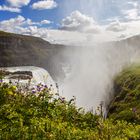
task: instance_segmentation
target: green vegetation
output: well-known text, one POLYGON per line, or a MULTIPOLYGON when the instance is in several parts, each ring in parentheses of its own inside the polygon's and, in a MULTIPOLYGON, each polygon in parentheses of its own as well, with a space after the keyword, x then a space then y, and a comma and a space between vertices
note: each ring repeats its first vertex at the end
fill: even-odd
MULTIPOLYGON (((138 113, 138 101, 135 99, 138 99, 139 95, 138 87, 140 78, 139 73, 140 67, 134 67, 136 68, 131 68, 122 72, 122 75, 118 76, 116 80, 116 89, 117 93, 121 93, 116 97, 116 101, 112 106, 112 111, 114 107, 114 110, 111 115, 111 109, 110 112, 109 119, 104 119, 99 115, 94 115, 90 112, 84 112, 84 110, 75 106, 75 97, 69 101, 67 101, 62 97, 57 94, 52 93, 50 89, 45 85, 40 84, 30 90, 28 86, 24 88, 18 87, 20 86, 15 86, 10 83, 4 83, 1 76, 0 87, 0 140, 140 140, 140 126, 138 122, 134 121, 138 113), (131 102, 133 106, 135 104, 136 109, 134 113, 132 110, 132 107, 129 103, 131 102), (133 96, 129 96, 130 93, 128 92, 131 88, 132 94, 136 94, 135 97, 133 96), (132 82, 131 78, 136 80, 132 82), (130 101, 131 97, 133 98, 132 102, 130 101), (117 113, 119 117, 116 118, 117 113), (127 91, 125 88, 122 87, 127 87, 127 91), (118 112, 115 114, 113 113, 118 112)), ((102 110, 99 109, 100 114, 102 110)))
POLYGON ((110 111, 109 113, 109 117, 114 119, 117 120, 128 120, 126 121, 135 123, 140 124, 140 66, 134 65, 126 69, 116 78, 115 83, 115 94, 117 95, 115 99, 111 105, 110 111))
POLYGON ((11 33, 6 32, 2 31, 0 31, 0 38, 1 36, 6 37, 11 36, 11 33))

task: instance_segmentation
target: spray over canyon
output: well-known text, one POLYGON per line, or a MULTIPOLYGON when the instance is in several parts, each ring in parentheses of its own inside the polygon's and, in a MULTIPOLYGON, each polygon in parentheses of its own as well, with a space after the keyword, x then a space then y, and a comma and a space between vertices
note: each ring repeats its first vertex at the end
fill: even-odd
MULTIPOLYGON (((105 108, 108 106, 113 96, 113 81, 116 75, 120 72, 126 67, 132 64, 137 62, 139 57, 140 57, 140 48, 138 44, 139 36, 134 36, 134 37, 126 39, 125 40, 106 43, 102 43, 88 44, 88 42, 86 42, 86 46, 82 45, 78 46, 78 44, 75 44, 75 46, 70 46, 66 47, 66 48, 62 55, 64 55, 67 61, 63 66, 66 76, 63 81, 62 83, 59 83, 61 91, 62 91, 62 95, 69 99, 73 96, 77 97, 76 98, 76 102, 78 106, 83 107, 87 110, 93 110, 95 111, 100 104, 102 102, 105 108)), ((59 63, 59 58, 58 61, 59 63)))

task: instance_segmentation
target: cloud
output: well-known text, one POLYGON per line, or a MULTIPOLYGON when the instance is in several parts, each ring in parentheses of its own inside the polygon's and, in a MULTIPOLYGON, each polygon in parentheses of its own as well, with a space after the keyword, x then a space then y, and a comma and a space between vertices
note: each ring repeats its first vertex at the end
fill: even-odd
POLYGON ((10 32, 21 34, 26 34, 31 35, 38 36, 42 37, 41 36, 40 34, 41 34, 38 29, 37 25, 41 25, 40 24, 39 22, 34 22, 30 19, 26 19, 22 16, 17 16, 19 17, 8 19, 10 20, 5 20, 0 22, 0 30, 1 30, 5 31, 10 32))
POLYGON ((43 20, 42 19, 41 24, 51 24, 53 22, 49 20, 43 20))
POLYGON ((30 19, 28 19, 24 22, 28 25, 40 25, 40 23, 38 22, 34 22, 30 19))
MULTIPOLYGON (((43 38, 44 39, 51 41, 54 43, 68 44, 71 45, 76 43, 81 44, 83 45, 87 40, 89 44, 92 44, 101 40, 105 42, 107 41, 111 41, 119 39, 119 40, 128 37, 138 34, 139 34, 140 28, 140 20, 134 21, 124 22, 120 22, 117 20, 114 22, 108 25, 98 26, 92 18, 81 14, 84 18, 89 20, 85 20, 82 22, 80 22, 82 18, 80 16, 79 20, 78 29, 77 26, 73 29, 75 30, 70 30, 68 27, 67 30, 53 30, 48 28, 42 25, 52 23, 52 21, 45 20, 39 21, 33 21, 30 19, 24 18, 24 17, 20 15, 14 18, 11 18, 7 20, 0 21, 0 30, 21 34, 27 35, 31 35, 43 38), (100 28, 99 29, 100 33, 96 34, 97 30, 96 26, 100 28), (89 21, 90 18, 90 23, 89 21)), ((72 23, 75 22, 77 23, 77 17, 75 21, 74 22, 74 18, 72 23)))
POLYGON ((71 13, 70 16, 67 17, 62 20, 61 25, 61 29, 71 31, 87 32, 97 33, 101 32, 99 31, 101 30, 99 25, 97 25, 93 18, 83 14, 78 11, 75 11, 71 13))
POLYGON ((139 17, 139 10, 135 8, 135 9, 126 10, 122 10, 122 12, 126 19, 131 20, 137 20, 139 17))
POLYGON ((43 38, 45 39, 48 38, 48 29, 46 28, 35 26, 26 26, 28 27, 17 26, 14 30, 14 31, 12 32, 26 35, 30 35, 43 38))
POLYGON ((53 0, 43 0, 33 3, 32 8, 33 9, 41 10, 48 9, 52 9, 57 7, 57 3, 53 0))
POLYGON ((5 5, 1 6, 0 4, 0 11, 6 11, 20 13, 21 11, 21 9, 16 7, 9 7, 5 5))
POLYGON ((48 20, 43 20, 39 22, 35 22, 30 19, 28 19, 24 22, 28 25, 36 25, 41 26, 47 24, 47 25, 53 23, 52 21, 48 20))
POLYGON ((116 32, 125 31, 127 28, 126 24, 120 23, 117 19, 117 21, 111 23, 107 26, 106 30, 116 32))
POLYGON ((21 7, 24 6, 28 5, 29 4, 31 0, 5 0, 8 1, 6 2, 10 4, 8 6, 6 5, 2 5, 4 6, 0 5, 0 11, 7 11, 11 12, 20 13, 21 11, 21 7))
POLYGON ((16 27, 16 26, 20 26, 23 25, 24 21, 25 23, 25 18, 21 16, 17 16, 19 17, 8 19, 10 20, 5 20, 0 22, 0 29, 7 31, 14 32, 14 31, 16 27))
POLYGON ((136 20, 140 19, 140 11, 139 13, 140 9, 140 6, 139 8, 140 1, 138 0, 139 1, 133 0, 129 0, 129 1, 125 3, 127 4, 124 4, 120 11, 120 12, 123 16, 123 18, 129 21, 136 20))
POLYGON ((30 19, 26 19, 22 16, 20 15, 14 18, 11 18, 7 20, 0 21, 0 30, 16 33, 25 34, 31 35, 38 36, 43 38, 45 35, 45 33, 47 37, 47 32, 45 31, 49 30, 47 28, 43 28, 42 25, 47 24, 49 24, 53 22, 48 20, 43 20, 39 22, 35 22, 30 19))
POLYGON ((9 6, 16 7, 20 7, 25 6, 29 4, 31 0, 7 0, 7 2, 11 5, 9 6))

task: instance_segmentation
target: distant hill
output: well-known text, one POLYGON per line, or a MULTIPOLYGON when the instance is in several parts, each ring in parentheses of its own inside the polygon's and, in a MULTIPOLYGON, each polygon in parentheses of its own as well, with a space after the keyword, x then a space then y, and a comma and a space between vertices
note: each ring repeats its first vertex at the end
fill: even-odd
POLYGON ((56 73, 59 74, 61 73, 61 76, 65 76, 62 73, 61 61, 60 63, 55 63, 56 56, 58 57, 63 61, 63 58, 61 59, 61 53, 64 49, 65 46, 61 45, 50 44, 50 43, 40 38, 36 37, 21 35, 0 31, 0 67, 17 66, 38 66, 47 69, 52 76, 53 77, 55 78, 56 73))

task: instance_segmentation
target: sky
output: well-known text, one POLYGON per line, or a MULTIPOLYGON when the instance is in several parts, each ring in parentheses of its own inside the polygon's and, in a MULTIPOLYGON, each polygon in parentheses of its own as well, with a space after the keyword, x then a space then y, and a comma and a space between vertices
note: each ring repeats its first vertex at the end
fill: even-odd
POLYGON ((72 36, 72 32, 86 33, 99 36, 98 35, 103 33, 106 34, 106 31, 113 34, 117 34, 120 37, 126 36, 132 34, 133 31, 136 34, 138 34, 139 25, 140 21, 140 0, 0 0, 0 30, 22 34, 27 34, 37 36, 48 39, 49 34, 53 34, 55 39, 61 32, 65 31, 69 32, 70 36, 72 36), (50 31, 53 30, 53 33, 50 31))

